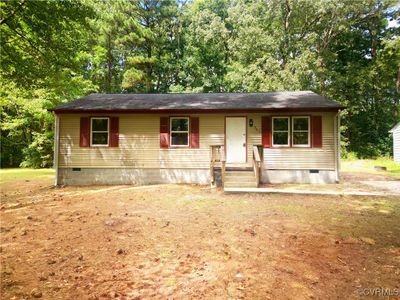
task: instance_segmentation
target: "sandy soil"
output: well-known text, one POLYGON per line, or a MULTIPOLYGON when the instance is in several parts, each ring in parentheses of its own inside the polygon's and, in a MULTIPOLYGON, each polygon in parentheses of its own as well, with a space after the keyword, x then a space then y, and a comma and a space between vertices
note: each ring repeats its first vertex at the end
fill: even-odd
POLYGON ((381 287, 393 289, 400 287, 400 199, 394 198, 333 197, 284 195, 225 195, 219 190, 212 190, 207 187, 170 185, 141 187, 119 186, 50 188, 51 182, 47 180, 9 182, 1 187, 1 289, 2 299, 121 299, 360 299, 359 289, 381 287))

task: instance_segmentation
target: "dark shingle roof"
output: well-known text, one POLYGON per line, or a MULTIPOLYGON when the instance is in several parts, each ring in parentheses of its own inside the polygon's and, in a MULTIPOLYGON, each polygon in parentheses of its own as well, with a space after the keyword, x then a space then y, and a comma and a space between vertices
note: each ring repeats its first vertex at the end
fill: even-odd
POLYGON ((248 93, 186 93, 182 94, 178 93, 164 94, 92 94, 69 103, 58 106, 51 110, 60 113, 64 112, 120 111, 127 111, 131 112, 138 111, 179 111, 183 110, 200 111, 244 111, 291 110, 295 110, 299 109, 306 110, 318 109, 327 110, 337 110, 343 108, 339 103, 329 100, 324 97, 310 91, 292 91, 290 92, 270 92, 248 93))

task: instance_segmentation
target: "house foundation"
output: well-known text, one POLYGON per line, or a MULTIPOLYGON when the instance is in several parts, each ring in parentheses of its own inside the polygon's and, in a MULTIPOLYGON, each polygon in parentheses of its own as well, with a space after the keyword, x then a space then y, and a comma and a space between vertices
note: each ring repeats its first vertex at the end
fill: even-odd
POLYGON ((130 184, 142 185, 149 184, 184 183, 191 184, 209 184, 209 169, 163 169, 115 168, 59 168, 58 177, 58 185, 107 185, 130 184))

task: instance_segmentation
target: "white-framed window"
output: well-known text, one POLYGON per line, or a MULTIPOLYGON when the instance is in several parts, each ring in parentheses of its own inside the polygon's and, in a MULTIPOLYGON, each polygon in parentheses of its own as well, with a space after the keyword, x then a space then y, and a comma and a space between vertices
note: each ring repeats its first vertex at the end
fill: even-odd
POLYGON ((288 147, 290 144, 290 117, 273 117, 272 120, 272 144, 273 146, 282 147, 288 147))
POLYGON ((292 119, 292 146, 295 147, 309 147, 310 145, 310 117, 306 116, 293 116, 292 119))
POLYGON ((107 117, 93 117, 92 116, 90 126, 91 124, 91 132, 90 130, 91 137, 90 135, 91 146, 108 146, 109 144, 109 118, 107 117))
POLYGON ((171 117, 170 120, 170 144, 171 146, 180 147, 189 146, 189 117, 171 117))

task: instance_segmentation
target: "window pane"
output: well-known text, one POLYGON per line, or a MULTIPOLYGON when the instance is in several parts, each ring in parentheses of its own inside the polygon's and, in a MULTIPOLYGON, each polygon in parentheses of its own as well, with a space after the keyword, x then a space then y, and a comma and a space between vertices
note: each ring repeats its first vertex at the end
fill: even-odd
POLYGON ((108 131, 108 119, 92 119, 92 131, 108 131))
POLYGON ((293 126, 294 130, 308 130, 308 118, 293 118, 293 126))
POLYGON ((186 133, 171 133, 171 145, 188 145, 188 134, 186 133))
POLYGON ((288 132, 274 132, 273 135, 273 144, 276 145, 288 145, 288 132))
POLYGON ((92 145, 107 145, 108 143, 108 133, 92 133, 92 145))
POLYGON ((308 132, 293 132, 293 145, 308 145, 308 132))
POLYGON ((286 118, 274 118, 273 121, 273 129, 278 131, 281 130, 285 131, 288 130, 289 126, 289 120, 286 118))
POLYGON ((171 128, 172 131, 188 131, 188 119, 172 119, 172 123, 171 128))

